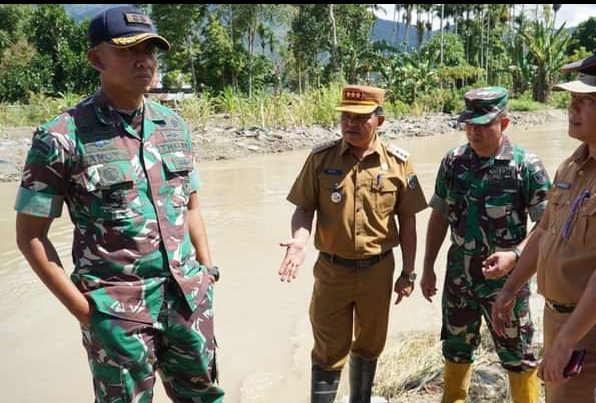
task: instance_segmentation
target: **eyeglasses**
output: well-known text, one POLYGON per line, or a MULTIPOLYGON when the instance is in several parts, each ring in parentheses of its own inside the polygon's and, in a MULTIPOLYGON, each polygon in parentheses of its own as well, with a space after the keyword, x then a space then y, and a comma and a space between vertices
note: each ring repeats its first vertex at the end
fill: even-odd
POLYGON ((342 122, 346 122, 350 120, 351 120, 357 123, 365 123, 374 115, 370 114, 357 114, 343 113, 342 112, 341 117, 342 122))

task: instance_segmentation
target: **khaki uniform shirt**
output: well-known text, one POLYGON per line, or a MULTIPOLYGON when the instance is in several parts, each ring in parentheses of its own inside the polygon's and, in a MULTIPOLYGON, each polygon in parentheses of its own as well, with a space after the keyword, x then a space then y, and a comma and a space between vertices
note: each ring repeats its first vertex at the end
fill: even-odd
POLYGON ((392 145, 386 145, 377 138, 373 146, 373 152, 359 162, 350 151, 349 145, 344 140, 337 140, 316 148, 308 157, 287 198, 292 203, 306 211, 317 211, 317 220, 315 240, 315 247, 323 252, 349 259, 358 259, 383 253, 399 244, 399 236, 394 215, 412 215, 426 208, 427 204, 411 163, 407 157, 407 153, 392 145))
POLYGON ((584 143, 566 160, 558 168, 552 188, 549 194, 547 210, 540 223, 540 227, 546 231, 540 240, 537 267, 537 276, 538 290, 546 299, 563 304, 575 304, 579 301, 589 279, 596 268, 596 157, 584 143))

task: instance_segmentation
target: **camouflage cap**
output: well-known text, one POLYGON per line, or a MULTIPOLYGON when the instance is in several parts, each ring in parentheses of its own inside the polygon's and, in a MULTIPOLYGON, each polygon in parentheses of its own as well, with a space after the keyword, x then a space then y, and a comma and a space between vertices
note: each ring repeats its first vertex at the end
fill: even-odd
POLYGON ((374 87, 355 85, 349 85, 343 87, 342 94, 342 98, 340 106, 336 107, 337 111, 354 113, 357 114, 366 114, 371 113, 378 107, 382 106, 384 101, 385 91, 386 90, 374 87))
POLYGON ((459 122, 482 125, 490 123, 495 117, 507 109, 508 93, 507 89, 501 87, 493 86, 491 87, 485 87, 471 90, 465 93, 464 97, 465 103, 465 109, 460 115, 458 119, 459 122))
POLYGON ((166 51, 170 49, 170 45, 166 39, 158 35, 154 26, 150 18, 137 8, 130 6, 119 6, 106 9, 98 13, 91 21, 88 30, 89 39, 92 47, 104 42, 119 48, 126 48, 134 46, 147 40, 153 40, 158 47, 166 51))

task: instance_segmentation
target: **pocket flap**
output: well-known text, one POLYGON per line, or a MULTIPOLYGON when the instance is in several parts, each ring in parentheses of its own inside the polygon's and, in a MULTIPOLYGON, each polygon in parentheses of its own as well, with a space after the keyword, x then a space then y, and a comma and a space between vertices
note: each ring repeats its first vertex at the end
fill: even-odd
POLYGON ((135 179, 133 175, 133 169, 130 163, 119 162, 109 164, 89 166, 84 171, 82 175, 84 189, 91 192, 104 188, 109 188, 123 183, 132 184, 135 179))
POLYGON ((547 197, 548 203, 552 203, 556 205, 560 205, 564 204, 564 199, 565 195, 559 189, 551 188, 547 197))
POLYGON ((588 215, 592 215, 596 214, 596 195, 591 196, 588 200, 584 201, 583 205, 581 209, 582 214, 588 215))
POLYGON ((188 172, 192 171, 194 167, 192 159, 190 156, 180 155, 167 154, 162 156, 163 162, 165 166, 169 172, 174 173, 188 172))

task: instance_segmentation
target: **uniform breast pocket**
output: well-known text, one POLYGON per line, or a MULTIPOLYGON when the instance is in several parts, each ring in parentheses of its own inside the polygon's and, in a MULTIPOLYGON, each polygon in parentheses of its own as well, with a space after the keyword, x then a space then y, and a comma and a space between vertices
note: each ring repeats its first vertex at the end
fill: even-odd
POLYGON ((569 213, 570 197, 569 191, 562 191, 559 189, 552 189, 549 191, 547 208, 551 208, 550 221, 548 229, 549 231, 560 232, 569 213))
POLYGON ((504 193, 497 196, 486 196, 484 206, 487 223, 494 236, 493 240, 496 246, 506 248, 515 246, 522 241, 525 235, 526 217, 520 217, 520 213, 515 205, 514 194, 504 193))
POLYGON ((135 184, 137 177, 130 162, 120 162, 111 163, 86 167, 78 178, 78 183, 84 190, 81 201, 81 210, 86 212, 93 219, 99 221, 115 221, 132 218, 142 214, 142 207, 135 184))
POLYGON ((584 202, 578 212, 579 213, 576 230, 577 238, 570 239, 570 241, 575 241, 579 244, 584 245, 596 245, 596 195, 595 195, 585 201, 584 202))
POLYGON ((400 188, 400 180, 396 177, 388 177, 377 180, 373 180, 370 186, 373 197, 373 209, 379 213, 386 214, 395 210, 398 196, 398 192, 400 188))
POLYGON ((467 210, 467 202, 466 195, 465 191, 456 189, 449 189, 446 196, 445 200, 446 206, 446 218, 450 225, 456 227, 460 221, 462 216, 467 210))
POLYGON ((167 182, 167 186, 162 187, 163 193, 171 198, 170 202, 175 207, 182 207, 187 205, 189 200, 191 189, 190 174, 194 168, 193 161, 190 153, 185 153, 178 152, 162 155, 163 162, 165 173, 165 179, 167 182))

